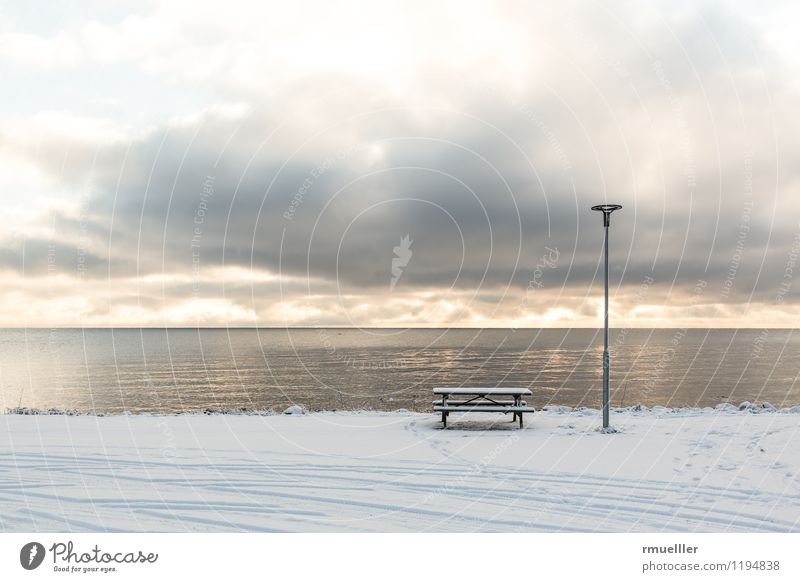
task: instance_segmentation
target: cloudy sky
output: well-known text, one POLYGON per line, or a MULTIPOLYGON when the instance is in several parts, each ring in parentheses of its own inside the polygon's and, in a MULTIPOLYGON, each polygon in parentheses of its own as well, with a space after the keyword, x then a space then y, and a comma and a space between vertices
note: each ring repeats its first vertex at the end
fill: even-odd
POLYGON ((267 2, 97 2, 4 2, 0 8, 0 168, 2 175, 0 326, 283 325, 590 327, 602 324, 602 220, 589 206, 607 201, 624 205, 611 221, 611 321, 618 326, 796 326, 800 243, 800 100, 800 42, 796 33, 797 9, 792 3, 698 2, 267 2))

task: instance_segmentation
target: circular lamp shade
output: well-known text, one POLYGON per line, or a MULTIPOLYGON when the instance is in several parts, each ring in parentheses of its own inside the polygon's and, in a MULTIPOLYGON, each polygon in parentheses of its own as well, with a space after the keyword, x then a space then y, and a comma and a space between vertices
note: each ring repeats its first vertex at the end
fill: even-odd
POLYGON ((610 226, 610 215, 613 211, 621 209, 623 205, 615 204, 603 204, 599 205, 591 206, 591 210, 603 212, 604 222, 604 226, 610 226))

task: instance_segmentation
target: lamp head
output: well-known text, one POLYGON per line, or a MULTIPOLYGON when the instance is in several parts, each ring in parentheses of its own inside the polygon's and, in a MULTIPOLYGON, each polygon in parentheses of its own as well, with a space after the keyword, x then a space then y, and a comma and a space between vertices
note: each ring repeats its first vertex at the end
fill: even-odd
POLYGON ((615 204, 604 204, 600 205, 591 206, 591 210, 603 212, 604 227, 610 226, 610 216, 613 211, 621 209, 623 205, 615 204))

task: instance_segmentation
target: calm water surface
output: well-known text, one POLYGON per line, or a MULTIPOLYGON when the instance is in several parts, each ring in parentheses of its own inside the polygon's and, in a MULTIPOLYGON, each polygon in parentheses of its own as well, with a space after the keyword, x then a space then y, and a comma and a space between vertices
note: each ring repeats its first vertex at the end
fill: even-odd
MULTIPOLYGON (((430 410, 433 386, 524 386, 533 389, 532 405, 600 406, 602 330, 576 329, 519 330, 437 329, 325 329, 57 329, 0 330, 0 405, 4 409, 14 406, 71 408, 104 413, 201 411, 207 408, 282 408, 295 403, 313 410, 332 409, 430 410)), ((723 402, 768 401, 777 406, 800 405, 800 332, 792 330, 639 330, 611 330, 612 405, 708 406, 723 402)))

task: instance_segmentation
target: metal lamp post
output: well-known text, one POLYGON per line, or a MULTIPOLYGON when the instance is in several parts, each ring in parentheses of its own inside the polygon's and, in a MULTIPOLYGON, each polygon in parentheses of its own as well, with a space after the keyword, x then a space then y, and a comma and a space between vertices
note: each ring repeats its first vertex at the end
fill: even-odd
POLYGON ((590 207, 594 211, 599 211, 603 213, 603 220, 605 235, 604 242, 605 264, 605 302, 604 313, 605 319, 604 340, 603 363, 603 402, 602 406, 603 426, 604 431, 609 430, 609 409, 610 391, 609 387, 610 377, 610 360, 608 348, 608 254, 610 217, 611 213, 622 208, 622 206, 617 204, 604 204, 590 207))

